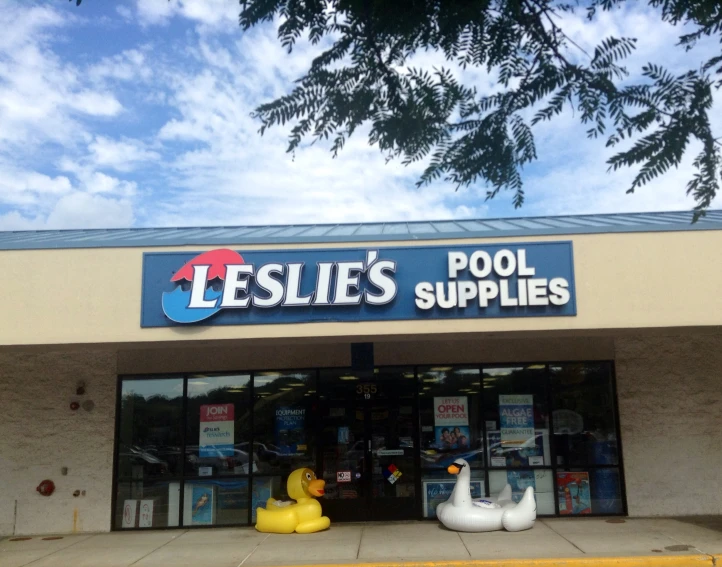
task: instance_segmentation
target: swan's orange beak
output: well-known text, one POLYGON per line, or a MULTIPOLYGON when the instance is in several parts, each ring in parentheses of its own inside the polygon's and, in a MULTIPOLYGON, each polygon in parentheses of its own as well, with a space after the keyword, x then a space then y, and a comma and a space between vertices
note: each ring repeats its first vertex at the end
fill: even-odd
POLYGON ((308 492, 313 496, 323 496, 325 493, 324 486, 325 488, 325 481, 320 479, 314 479, 308 483, 308 492))
POLYGON ((447 469, 448 473, 456 475, 459 474, 461 470, 461 468, 455 464, 451 464, 447 469))

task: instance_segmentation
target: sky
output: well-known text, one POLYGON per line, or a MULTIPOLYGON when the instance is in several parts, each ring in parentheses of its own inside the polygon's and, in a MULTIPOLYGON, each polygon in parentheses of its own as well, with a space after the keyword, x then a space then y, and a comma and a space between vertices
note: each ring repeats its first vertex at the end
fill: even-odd
MULTIPOLYGON (((625 193, 635 172, 628 170, 608 174, 605 161, 611 154, 602 140, 586 140, 585 129, 570 112, 535 130, 539 160, 522 171, 527 199, 522 209, 514 209, 510 190, 487 202, 485 184, 459 189, 442 181, 419 189, 415 185, 424 163, 405 167, 398 161, 388 162, 360 131, 335 160, 324 146, 306 144, 292 156, 286 152, 288 128, 273 128, 261 137, 251 111, 259 104, 286 93, 320 49, 302 41, 290 56, 276 40, 276 21, 243 33, 238 24, 238 0, 85 0, 80 7, 65 0, 0 0, 0 182, 0 230, 327 223, 509 217, 692 209, 694 202, 684 191, 692 172, 692 153, 679 169, 629 195, 625 193)), ((681 73, 715 48, 709 41, 690 55, 673 45, 680 31, 662 24, 639 2, 631 2, 626 9, 604 14, 592 25, 579 16, 567 16, 565 24, 577 44, 589 51, 607 35, 639 37, 639 48, 626 64, 634 81, 647 61, 657 61, 681 73)), ((496 88, 492 78, 475 70, 456 73, 488 93, 496 88)), ((438 54, 424 53, 412 62, 427 67, 444 62, 438 54)), ((722 105, 718 99, 715 113, 722 117, 722 105)), ((722 201, 718 196, 712 208, 720 208, 722 201)))

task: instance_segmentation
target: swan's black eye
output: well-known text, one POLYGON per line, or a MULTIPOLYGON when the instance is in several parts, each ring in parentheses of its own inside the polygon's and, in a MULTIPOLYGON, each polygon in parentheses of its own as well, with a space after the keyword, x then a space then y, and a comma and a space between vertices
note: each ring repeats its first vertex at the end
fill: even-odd
POLYGON ((466 464, 457 463, 455 462, 453 466, 458 467, 456 468, 462 469, 465 465, 466 464))

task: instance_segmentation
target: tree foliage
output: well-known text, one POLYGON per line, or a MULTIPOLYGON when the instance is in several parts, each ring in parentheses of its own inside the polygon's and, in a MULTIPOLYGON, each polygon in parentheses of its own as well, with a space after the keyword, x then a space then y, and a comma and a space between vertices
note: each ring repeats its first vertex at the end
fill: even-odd
MULTIPOLYGON (((571 109, 586 127, 589 138, 602 138, 618 151, 608 161, 610 170, 628 167, 637 169, 629 193, 679 165, 691 143, 702 147, 693 163, 695 171, 685 190, 695 198, 695 220, 706 211, 718 191, 722 174, 721 145, 709 123, 714 91, 722 85, 722 54, 699 62, 688 71, 675 75, 658 63, 649 63, 642 68, 642 81, 632 85, 623 62, 635 50, 636 38, 607 37, 590 54, 575 44, 564 29, 566 14, 580 12, 590 23, 602 12, 622 8, 629 0, 413 0, 241 0, 240 24, 244 30, 279 19, 278 39, 290 54, 299 38, 306 37, 325 48, 288 94, 256 108, 253 114, 260 122, 260 133, 275 125, 292 124, 288 150, 295 151, 304 140, 329 140, 334 157, 358 128, 369 124, 369 140, 390 159, 399 158, 406 164, 427 159, 419 186, 441 178, 458 186, 486 182, 488 199, 507 189, 512 190, 514 206, 521 207, 524 197, 521 169, 537 157, 533 127, 571 109), (442 52, 446 65, 431 70, 409 66, 409 58, 424 51, 442 52), (458 68, 488 72, 496 82, 492 94, 467 80, 460 82, 458 68)), ((647 5, 664 22, 680 27, 679 48, 690 51, 700 39, 709 37, 722 41, 722 2, 714 0, 647 0, 647 5)))
MULTIPOLYGON (((636 38, 608 37, 591 53, 582 52, 564 31, 563 15, 580 10, 590 22, 601 12, 617 8, 627 0, 591 0, 583 5, 544 0, 241 0, 240 24, 245 29, 281 17, 278 38, 290 53, 298 39, 307 34, 311 42, 329 44, 287 95, 258 107, 253 114, 261 121, 261 132, 274 125, 292 123, 288 150, 294 151, 304 139, 330 139, 334 156, 359 126, 370 124, 369 140, 390 158, 401 158, 405 164, 428 158, 428 164, 417 184, 425 184, 441 178, 460 186, 486 181, 489 199, 503 189, 512 189, 514 206, 521 207, 524 197, 521 169, 537 157, 533 127, 570 109, 574 110, 592 138, 605 137, 607 146, 621 146, 608 162, 611 170, 632 166, 638 170, 627 192, 631 192, 679 164, 693 140, 701 141, 701 151, 694 161, 695 172, 686 189, 695 199, 695 220, 708 208, 719 189, 721 171, 720 141, 715 138, 710 122, 714 88, 721 87, 722 54, 676 76, 659 64, 649 63, 642 70, 643 82, 630 85, 623 61, 635 50, 636 38), (497 81, 494 93, 480 92, 476 85, 459 81, 453 67, 476 68, 490 73, 497 81), (440 51, 448 65, 430 70, 406 65, 412 55, 428 50, 440 51)), ((686 28, 677 45, 689 51, 701 37, 722 38, 722 3, 716 1, 647 0, 662 21, 686 28)))

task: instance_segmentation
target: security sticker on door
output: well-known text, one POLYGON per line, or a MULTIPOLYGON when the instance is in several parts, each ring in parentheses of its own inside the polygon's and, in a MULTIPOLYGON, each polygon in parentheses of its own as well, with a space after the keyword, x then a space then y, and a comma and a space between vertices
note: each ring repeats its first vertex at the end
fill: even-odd
POLYGON ((337 471, 337 483, 347 483, 351 482, 351 471, 337 471))

